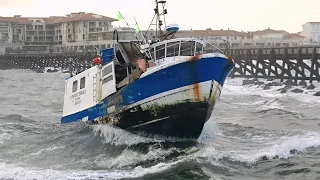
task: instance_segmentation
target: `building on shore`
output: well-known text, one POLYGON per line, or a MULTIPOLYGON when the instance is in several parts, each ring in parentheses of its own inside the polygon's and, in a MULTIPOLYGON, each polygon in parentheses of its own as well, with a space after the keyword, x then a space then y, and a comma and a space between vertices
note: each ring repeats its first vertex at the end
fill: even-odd
MULTIPOLYGON (((12 52, 17 53, 32 52, 36 53, 41 52, 59 51, 61 47, 63 50, 69 44, 81 44, 84 49, 88 48, 93 45, 97 45, 97 43, 89 43, 92 41, 99 41, 96 32, 111 32, 113 29, 112 24, 116 19, 91 13, 80 12, 78 13, 72 13, 65 16, 39 17, 21 17, 20 15, 16 15, 13 17, 0 17, 0 54, 4 51, 8 53, 12 52)), ((110 47, 111 42, 109 41, 98 42, 110 47)))
MULTIPOLYGON (((113 27, 112 23, 118 20, 113 18, 92 13, 79 12, 69 14, 65 16, 37 17, 22 17, 20 14, 13 17, 0 17, 0 53, 34 53, 57 52, 73 52, 90 51, 96 48, 108 48, 113 46, 113 30, 117 29, 120 40, 135 40, 136 36, 141 39, 140 34, 134 34, 135 29, 127 27, 113 27)), ((270 47, 293 46, 305 45, 307 43, 315 43, 317 39, 320 40, 320 25, 319 28, 319 35, 315 35, 314 31, 318 25, 311 25, 312 31, 307 31, 311 24, 316 23, 306 23, 303 27, 302 33, 290 34, 283 30, 274 30, 269 28, 260 31, 248 32, 238 31, 227 29, 213 30, 209 28, 205 30, 181 30, 176 33, 174 37, 194 37, 203 39, 217 46, 221 47, 225 46, 225 40, 229 41, 231 47, 270 47), (310 42, 310 36, 315 37, 310 42)), ((152 29, 148 34, 152 35, 152 29)))
POLYGON ((320 45, 320 22, 308 22, 302 25, 303 31, 302 29, 301 35, 306 37, 307 38, 307 42, 310 43, 320 45))
POLYGON ((179 31, 176 35, 176 37, 192 37, 201 38, 214 44, 221 47, 224 43, 223 39, 229 41, 231 47, 273 47, 290 46, 294 46, 303 45, 305 42, 305 37, 297 34, 289 34, 288 32, 280 30, 274 30, 269 28, 261 31, 247 32, 240 32, 233 30, 228 29, 226 30, 220 29, 222 30, 213 30, 209 28, 205 30, 197 30, 179 31))
MULTIPOLYGON (((238 47, 272 47, 295 46, 300 46, 305 44, 306 38, 298 34, 290 34, 285 31, 279 31, 268 28, 268 29, 262 31, 248 32, 240 32, 233 30, 228 29, 226 30, 214 30, 210 29, 202 30, 180 30, 175 34, 174 38, 182 38, 186 37, 197 38, 203 39, 217 46, 221 47, 225 47, 225 39, 229 42, 231 47, 235 48, 238 47)), ((108 48, 112 46, 107 43, 114 39, 113 38, 113 31, 99 32, 92 33, 95 34, 95 39, 89 39, 86 41, 78 42, 66 43, 61 46, 61 50, 65 48, 64 50, 71 51, 82 51, 84 46, 91 46, 89 47, 95 46, 101 48, 108 48), (107 44, 107 46, 102 45, 107 44)), ((120 40, 135 40, 136 38, 133 33, 135 29, 131 28, 123 27, 113 28, 118 30, 120 40)), ((147 36, 152 36, 153 31, 151 30, 147 32, 142 30, 143 34, 147 33, 147 36)), ((137 38, 141 40, 141 34, 136 34, 137 38)))

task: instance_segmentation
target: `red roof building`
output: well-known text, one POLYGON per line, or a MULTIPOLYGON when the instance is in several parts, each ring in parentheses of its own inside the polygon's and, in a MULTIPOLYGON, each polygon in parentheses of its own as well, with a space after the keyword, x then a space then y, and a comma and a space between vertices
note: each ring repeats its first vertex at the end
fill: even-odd
POLYGON ((37 17, 23 17, 20 15, 16 15, 13 17, 4 17, 0 16, 0 43, 15 43, 19 42, 29 45, 64 44, 70 42, 82 41, 97 40, 95 33, 100 32, 104 32, 108 31, 112 29, 111 23, 118 20, 113 18, 105 16, 92 13, 79 12, 77 13, 72 13, 65 16, 37 17))

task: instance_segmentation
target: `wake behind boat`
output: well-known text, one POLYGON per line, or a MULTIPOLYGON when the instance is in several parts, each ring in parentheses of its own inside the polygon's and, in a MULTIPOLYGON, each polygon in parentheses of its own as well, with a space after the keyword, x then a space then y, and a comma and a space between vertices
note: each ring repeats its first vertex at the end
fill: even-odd
MULTIPOLYGON (((155 16, 159 17, 157 23, 158 27, 156 37, 148 41, 144 35, 142 41, 123 41, 115 40, 114 44, 113 48, 102 50, 101 56, 96 57, 94 66, 66 80, 62 123, 81 121, 96 123, 107 123, 131 132, 145 134, 151 134, 184 138, 198 138, 202 131, 204 124, 210 117, 215 104, 221 93, 224 82, 234 66, 234 61, 219 49, 203 40, 194 38, 171 38, 180 28, 176 25, 167 26, 164 34, 161 29, 162 22, 159 13, 158 4, 166 1, 156 1, 155 16)), ((115 39, 117 39, 117 31, 114 31, 115 39)))

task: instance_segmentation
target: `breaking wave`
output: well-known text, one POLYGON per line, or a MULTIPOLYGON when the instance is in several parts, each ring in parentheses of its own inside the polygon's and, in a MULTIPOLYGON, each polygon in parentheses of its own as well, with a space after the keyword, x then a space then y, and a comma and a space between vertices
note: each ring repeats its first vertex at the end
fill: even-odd
POLYGON ((274 87, 269 90, 263 90, 256 86, 241 86, 241 79, 231 79, 227 80, 220 98, 210 119, 206 124, 201 135, 197 141, 193 140, 159 137, 155 136, 151 137, 138 135, 107 125, 87 125, 82 123, 60 124, 59 119, 62 112, 62 98, 64 76, 58 73, 41 75, 28 71, 7 71, 3 74, 0 70, 0 83, 7 89, 0 92, 0 98, 12 91, 13 95, 0 100, 0 160, 0 178, 5 179, 119 179, 125 178, 150 179, 207 179, 211 178, 224 179, 249 179, 255 177, 251 174, 257 173, 259 177, 273 179, 294 174, 308 174, 316 173, 315 167, 319 167, 319 163, 310 161, 307 157, 320 158, 320 136, 317 110, 320 105, 320 99, 309 94, 301 94, 297 95, 293 93, 281 94, 277 91, 279 87, 274 87), (296 167, 301 161, 312 164, 303 168, 296 167), (50 80, 51 84, 40 84, 34 78, 44 82, 50 80), (28 76, 26 82, 20 82, 21 76, 28 76), (18 87, 22 85, 26 86, 24 92, 18 87), (274 169, 271 175, 267 177, 270 173, 270 169, 274 169), (41 96, 35 95, 41 92, 41 96))

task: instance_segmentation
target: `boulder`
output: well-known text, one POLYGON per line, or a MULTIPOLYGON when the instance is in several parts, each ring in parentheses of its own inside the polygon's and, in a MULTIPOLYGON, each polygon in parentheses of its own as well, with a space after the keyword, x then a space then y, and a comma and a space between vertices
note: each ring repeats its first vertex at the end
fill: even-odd
POLYGON ((290 79, 286 81, 285 84, 286 85, 297 86, 297 84, 295 83, 290 79))
POLYGON ((279 82, 271 82, 269 83, 268 84, 268 85, 273 86, 280 86, 282 84, 279 82))
POLYGON ((252 80, 248 79, 245 79, 247 80, 243 80, 243 84, 241 85, 248 85, 256 83, 255 82, 255 81, 251 79, 252 80))
POLYGON ((263 86, 263 90, 268 90, 272 87, 270 85, 266 84, 264 85, 263 86))
POLYGON ((320 91, 319 91, 315 93, 314 96, 320 96, 320 91))
POLYGON ((281 88, 280 91, 281 94, 283 94, 287 92, 287 89, 283 88, 281 88))
POLYGON ((288 89, 292 88, 292 85, 285 85, 285 87, 284 88, 288 90, 288 89))
POLYGON ((301 86, 307 86, 307 83, 303 80, 299 82, 298 85, 301 86))
POLYGON ((259 86, 264 84, 264 82, 259 81, 255 81, 254 83, 255 85, 259 85, 259 86))
POLYGON ((309 89, 310 90, 315 88, 315 85, 311 84, 308 86, 307 85, 307 89, 309 89))
POLYGON ((303 93, 305 91, 297 88, 294 89, 290 92, 299 93, 303 93))

